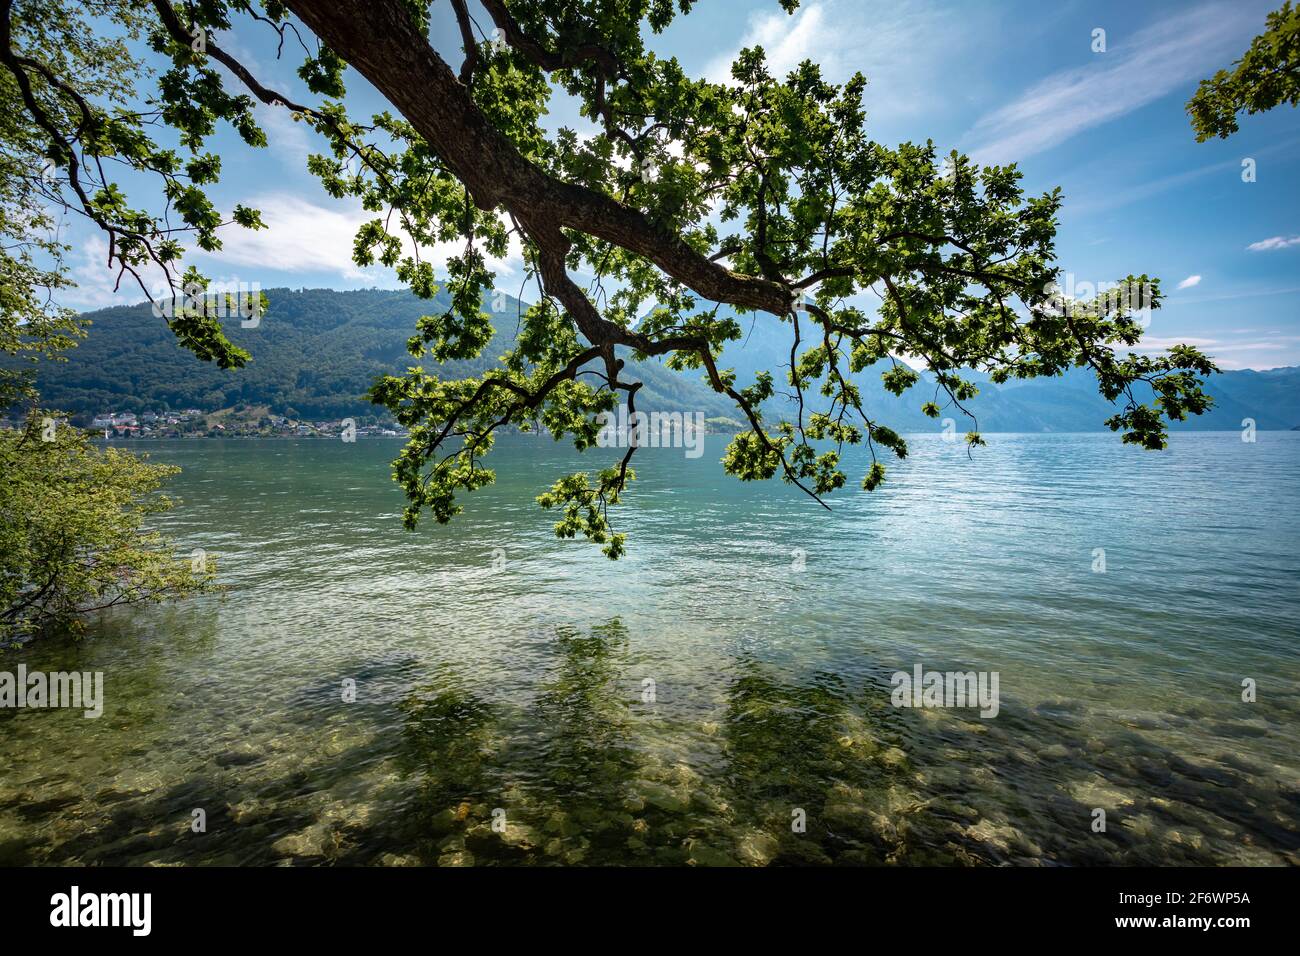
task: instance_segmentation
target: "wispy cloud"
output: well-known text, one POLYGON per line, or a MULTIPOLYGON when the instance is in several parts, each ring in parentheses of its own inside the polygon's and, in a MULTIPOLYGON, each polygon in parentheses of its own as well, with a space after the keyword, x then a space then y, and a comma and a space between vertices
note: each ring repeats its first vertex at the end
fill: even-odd
POLYGON ((1191 9, 1153 24, 1112 47, 1108 52, 1094 54, 1087 65, 1063 70, 1047 77, 1007 105, 980 119, 967 135, 973 157, 984 163, 1005 163, 1054 147, 1085 131, 1137 110, 1207 73, 1207 64, 1225 62, 1240 45, 1240 36, 1256 25, 1248 14, 1228 3, 1215 3, 1191 9))
POLYGON ((1251 244, 1246 247, 1248 251, 1254 252, 1279 250, 1300 244, 1300 236, 1275 236, 1251 244))
MULTIPOLYGON (((332 201, 321 206, 304 198, 287 194, 248 197, 247 204, 260 210, 267 229, 252 231, 231 224, 218 231, 224 248, 209 254, 190 248, 184 265, 194 264, 214 282, 213 288, 255 283, 265 288, 285 282, 288 275, 299 274, 340 288, 366 286, 398 288, 402 285, 391 269, 381 266, 361 268, 352 261, 353 240, 360 225, 374 216, 355 202, 332 201)), ((78 250, 68 267, 76 288, 60 290, 56 301, 72 308, 90 310, 142 301, 146 297, 131 274, 123 276, 117 291, 118 270, 109 266, 107 241, 92 232, 76 244, 78 250)), ((522 249, 514 236, 505 259, 487 258, 488 266, 502 280, 518 277, 522 263, 522 249)), ((420 248, 421 258, 432 263, 437 273, 443 274, 449 257, 463 253, 463 242, 448 242, 420 248)), ((165 275, 157 268, 141 267, 141 279, 154 297, 168 295, 165 275)), ((404 254, 410 254, 414 245, 401 232, 404 254)))
MULTIPOLYGON (((76 287, 59 290, 54 298, 58 305, 88 311, 144 300, 145 296, 135 278, 128 273, 121 275, 119 284, 119 270, 110 266, 108 241, 97 233, 91 233, 76 244, 76 251, 68 262, 68 275, 76 287)), ((146 287, 152 287, 156 280, 162 280, 161 271, 144 265, 139 271, 146 287)))
POLYGON ((952 14, 930 0, 897 0, 887 6, 868 5, 856 0, 812 0, 801 5, 794 15, 767 8, 751 17, 740 42, 718 54, 705 66, 704 75, 714 83, 730 80, 730 68, 741 48, 762 46, 772 75, 782 77, 807 58, 818 64, 825 80, 841 83, 859 69, 867 75, 866 107, 870 118, 914 116, 921 109, 943 103, 947 76, 952 64, 973 41, 971 33, 981 28, 972 22, 964 32, 951 29, 952 14))
POLYGON ((1210 338, 1182 336, 1164 337, 1145 335, 1135 350, 1147 352, 1163 351, 1176 345, 1182 344, 1202 348, 1217 344, 1217 340, 1210 338))
POLYGON ((706 68, 706 76, 715 82, 722 82, 730 77, 730 66, 740 48, 760 46, 764 49, 770 72, 776 76, 783 76, 807 58, 822 63, 824 69, 828 67, 824 49, 833 38, 833 31, 829 27, 825 4, 813 3, 791 16, 776 10, 754 17, 739 47, 734 51, 717 56, 706 68))
POLYGON ((1300 293, 1300 287, 1285 287, 1272 289, 1250 290, 1226 294, 1207 296, 1198 296, 1168 300, 1164 305, 1165 309, 1183 305, 1211 302, 1234 301, 1242 299, 1281 295, 1288 295, 1300 293))
POLYGON ((1108 178, 1106 188, 1102 190, 1093 190, 1092 194, 1072 195, 1066 199, 1066 210, 1073 215, 1091 214, 1110 210, 1140 200, 1149 199, 1163 192, 1183 186, 1209 175, 1237 168, 1237 159, 1207 165, 1146 181, 1127 188, 1118 189, 1114 188, 1112 179, 1108 178))
MULTIPOLYGON (((1117 172, 1109 161, 1097 176, 1098 182, 1091 185, 1086 192, 1070 191, 1065 203, 1065 212, 1070 215, 1089 215, 1109 211, 1138 201, 1149 200, 1162 193, 1189 185, 1208 176, 1232 172, 1235 181, 1235 173, 1240 170, 1240 159, 1233 158, 1145 180, 1123 188, 1116 188, 1117 172)), ((1300 137, 1290 137, 1252 151, 1256 157, 1278 154, 1290 156, 1300 147, 1300 137)))
POLYGON ((253 198, 248 204, 260 210, 267 229, 252 231, 232 226, 222 230, 223 248, 207 257, 225 265, 300 273, 339 273, 343 278, 354 280, 365 278, 366 272, 352 264, 352 246, 357 229, 369 216, 358 206, 336 202, 328 206, 317 205, 301 197, 284 194, 253 198))
POLYGON ((1183 344, 1195 347, 1206 353, 1222 368, 1234 369, 1249 368, 1264 369, 1293 364, 1300 349, 1300 337, 1289 335, 1270 335, 1264 338, 1229 339, 1203 336, 1158 336, 1144 335, 1140 343, 1133 348, 1134 352, 1145 354, 1161 353, 1176 345, 1183 344))
POLYGON ((301 121, 294 121, 291 114, 286 109, 269 107, 257 102, 254 109, 255 119, 265 131, 271 152, 292 172, 305 174, 307 157, 313 151, 323 153, 327 152, 322 138, 301 121))
POLYGON ((1199 285, 1202 279, 1202 275, 1191 275, 1177 283, 1177 289, 1182 289, 1191 288, 1199 285))
MULTIPOLYGON (((255 231, 230 226, 222 231, 223 249, 206 257, 227 266, 292 273, 333 274, 348 282, 370 282, 383 285, 397 285, 391 271, 383 267, 361 268, 352 262, 353 243, 358 228, 376 215, 361 208, 359 204, 333 201, 326 207, 303 198, 289 195, 254 197, 248 204, 260 210, 267 229, 255 231)), ((450 242, 420 249, 421 256, 442 271, 449 257, 463 253, 463 243, 450 242)), ((505 276, 514 273, 522 258, 518 246, 513 246, 506 259, 488 258, 488 267, 505 276)), ((403 236, 404 254, 410 254, 414 245, 403 236)), ((257 281, 258 277, 250 273, 246 281, 257 281)))

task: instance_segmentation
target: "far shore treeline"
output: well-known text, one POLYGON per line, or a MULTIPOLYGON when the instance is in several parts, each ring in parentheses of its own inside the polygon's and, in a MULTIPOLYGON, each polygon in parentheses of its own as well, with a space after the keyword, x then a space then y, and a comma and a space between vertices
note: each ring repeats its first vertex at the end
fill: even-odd
MULTIPOLYGON (((36 384, 47 406, 66 411, 77 426, 104 428, 103 416, 154 415, 177 419, 170 427, 149 429, 153 438, 232 433, 285 437, 321 431, 321 425, 351 417, 359 428, 381 432, 392 423, 387 410, 369 403, 364 394, 378 376, 397 372, 413 362, 405 347, 418 316, 447 307, 442 292, 432 302, 419 300, 406 290, 268 289, 268 308, 255 328, 242 328, 236 316, 225 321, 227 336, 253 355, 244 369, 224 370, 176 347, 173 335, 145 303, 87 312, 91 333, 61 363, 41 363, 36 384)), ((1104 422, 1115 411, 1098 394, 1090 373, 1076 369, 1059 379, 1038 379, 999 387, 975 373, 981 393, 970 405, 984 432, 1058 432, 1105 431, 1104 422)), ((1207 390, 1216 401, 1207 413, 1173 425, 1173 429, 1238 430, 1246 418, 1265 431, 1300 427, 1300 367, 1263 371, 1227 371, 1208 377, 1207 390)), ((699 372, 676 373, 655 362, 641 362, 636 371, 646 384, 637 397, 638 409, 702 411, 714 431, 730 431, 737 410, 699 380, 699 372)), ((742 317, 749 334, 723 353, 744 385, 763 369, 778 372, 788 361, 788 345, 777 322, 742 317)), ((483 304, 493 312, 496 337, 478 359, 445 363, 443 372, 454 377, 479 375, 512 345, 521 307, 512 296, 496 295, 483 304)), ((887 393, 873 374, 859 379, 869 404, 907 431, 935 431, 943 424, 921 414, 915 403, 887 393)))

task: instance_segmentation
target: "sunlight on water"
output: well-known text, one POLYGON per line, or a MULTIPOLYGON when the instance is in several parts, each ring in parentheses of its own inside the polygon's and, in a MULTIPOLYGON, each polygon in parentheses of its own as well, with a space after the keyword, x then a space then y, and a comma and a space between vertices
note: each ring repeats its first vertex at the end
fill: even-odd
POLYGON ((969 461, 962 446, 921 435, 878 493, 842 492, 829 515, 780 482, 744 486, 720 472, 721 437, 696 461, 671 448, 640 451, 637 483, 614 523, 629 534, 628 558, 611 564, 590 544, 557 540, 533 497, 564 471, 607 463, 540 438, 506 437, 492 456, 500 483, 467 499, 465 516, 405 534, 387 464, 394 442, 193 441, 140 446, 185 470, 172 487, 183 503, 166 521, 180 549, 217 553, 227 596, 101 617, 81 644, 51 641, 5 655, 0 667, 105 672, 105 716, 94 721, 68 710, 0 710, 0 863, 773 863, 1300 864, 1300 653, 1296 502, 1300 501, 1300 433, 1260 433, 1254 445, 1233 434, 1178 434, 1165 455, 1124 448, 1113 435, 997 435, 969 461), (973 710, 894 708, 891 674, 924 668, 999 672, 1001 711, 986 721, 973 710), (1242 679, 1257 681, 1258 701, 1242 702, 1242 679), (207 812, 207 833, 189 828, 196 808, 207 812), (1094 809, 1106 810, 1107 832, 1092 832, 1094 809), (343 702, 343 681, 355 680, 356 702, 343 702))

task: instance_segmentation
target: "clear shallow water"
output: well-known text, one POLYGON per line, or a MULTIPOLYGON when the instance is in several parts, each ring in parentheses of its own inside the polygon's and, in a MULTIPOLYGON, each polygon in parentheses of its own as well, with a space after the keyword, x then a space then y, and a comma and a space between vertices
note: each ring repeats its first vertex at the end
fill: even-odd
POLYGON ((629 533, 629 558, 611 564, 590 544, 557 540, 533 497, 563 471, 604 466, 545 439, 506 437, 493 454, 499 484, 467 498, 467 513, 448 526, 404 533, 387 466, 397 442, 192 441, 138 446, 185 469, 172 488, 185 501, 166 521, 180 548, 217 552, 227 596, 100 617, 81 644, 51 641, 0 657, 0 669, 103 670, 106 710, 98 721, 67 710, 0 711, 0 863, 445 863, 1300 864, 1300 558, 1300 433, 1260 433, 1254 445, 1233 434, 1178 435, 1165 455, 1124 448, 1113 435, 997 435, 973 458, 935 436, 913 437, 913 455, 876 494, 842 493, 829 515, 780 482, 745 486, 721 474, 719 436, 698 461, 668 448, 637 453, 638 482, 615 522, 629 533), (989 721, 970 710, 894 709, 889 675, 919 663, 932 670, 997 670, 1002 710, 989 721), (1240 701, 1244 677, 1258 681, 1258 702, 1240 701), (190 832, 193 809, 207 812, 207 833, 190 832), (1093 808, 1106 809, 1107 833, 1092 832, 1093 808), (355 679, 358 700, 344 704, 340 684, 355 679), (806 833, 790 832, 794 809, 806 812, 806 833), (1106 573, 1093 573, 1095 548, 1105 548, 1106 573), (505 810, 505 833, 490 827, 496 809, 505 810))

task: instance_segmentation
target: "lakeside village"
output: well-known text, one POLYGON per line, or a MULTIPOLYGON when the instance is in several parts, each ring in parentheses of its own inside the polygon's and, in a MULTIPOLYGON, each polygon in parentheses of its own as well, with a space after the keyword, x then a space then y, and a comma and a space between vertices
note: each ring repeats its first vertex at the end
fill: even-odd
MULTIPOLYGON (((60 417, 56 423, 89 430, 98 440, 129 440, 219 438, 315 438, 353 440, 357 438, 407 438, 407 430, 394 422, 364 415, 330 420, 311 420, 272 413, 267 406, 240 405, 210 413, 193 408, 178 411, 108 412, 60 417)), ((664 412, 637 412, 630 416, 624 404, 614 413, 601 413, 598 443, 601 447, 625 447, 633 443, 650 447, 686 447, 693 457, 703 450, 698 441, 707 433, 733 434, 745 427, 739 422, 725 417, 705 418, 702 413, 664 412)), ((0 418, 0 430, 23 428, 22 419, 14 417, 0 418)), ((527 433, 540 434, 536 426, 527 433)))
MULTIPOLYGON (((100 439, 117 440, 212 438, 279 438, 406 437, 408 433, 401 426, 364 416, 312 421, 271 413, 265 408, 257 409, 238 407, 211 413, 192 408, 180 411, 108 412, 92 415, 76 415, 59 419, 59 423, 87 429, 100 439)), ((0 429, 16 429, 22 427, 22 422, 11 418, 0 418, 0 429)))

